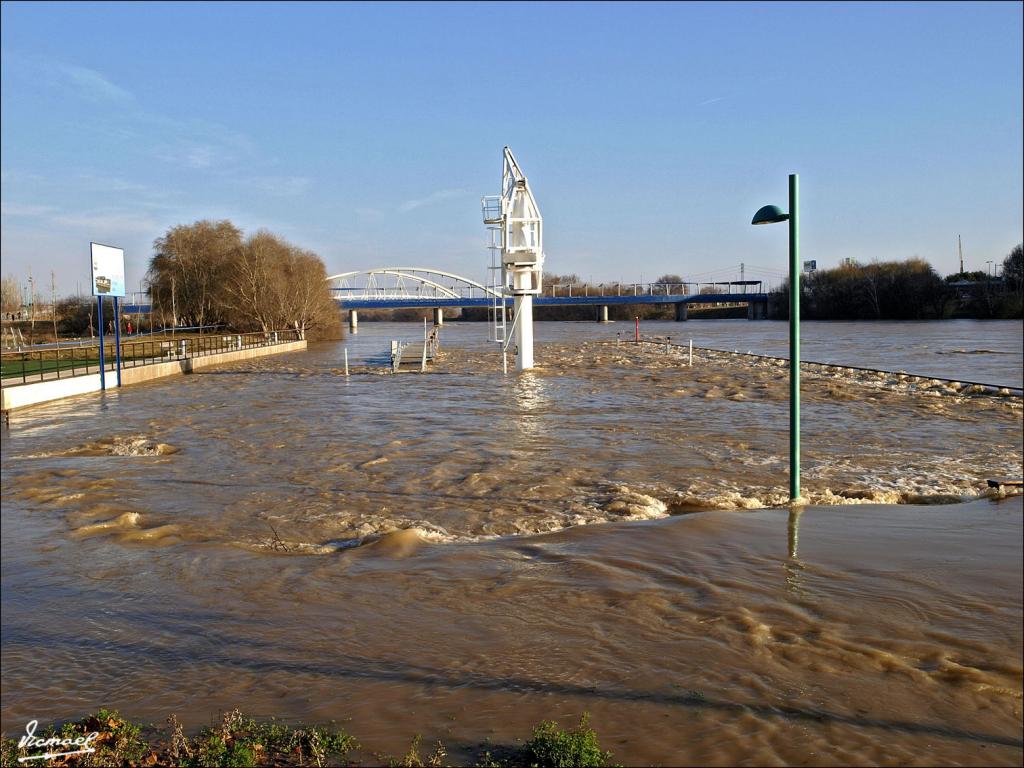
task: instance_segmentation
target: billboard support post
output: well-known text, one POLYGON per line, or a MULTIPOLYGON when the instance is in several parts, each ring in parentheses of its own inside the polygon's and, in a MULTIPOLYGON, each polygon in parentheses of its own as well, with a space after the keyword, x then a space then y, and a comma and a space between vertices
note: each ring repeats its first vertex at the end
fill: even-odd
POLYGON ((97 296, 98 306, 97 321, 99 332, 99 355, 100 387, 101 391, 105 391, 105 361, 104 348, 105 344, 104 333, 103 310, 103 295, 97 296))
POLYGON ((113 296, 114 312, 115 344, 115 364, 117 387, 121 388, 121 355, 120 332, 120 323, 121 317, 118 296, 113 296))

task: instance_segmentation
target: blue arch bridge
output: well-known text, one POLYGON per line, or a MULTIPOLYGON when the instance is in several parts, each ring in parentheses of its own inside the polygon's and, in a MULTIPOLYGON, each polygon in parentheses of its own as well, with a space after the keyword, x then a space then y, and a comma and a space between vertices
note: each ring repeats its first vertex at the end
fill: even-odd
MULTIPOLYGON (((495 289, 458 275, 430 268, 414 267, 384 267, 375 269, 337 274, 327 278, 332 295, 342 309, 350 310, 350 323, 355 324, 359 309, 431 308, 435 310, 435 323, 440 323, 443 308, 512 306, 511 298, 502 297, 495 289)), ((723 282, 641 283, 613 283, 596 285, 546 284, 542 294, 534 297, 534 306, 593 306, 598 321, 608 320, 608 307, 615 305, 674 304, 676 321, 685 321, 690 304, 739 306, 746 305, 748 319, 766 319, 768 298, 761 280, 740 280, 723 282)))

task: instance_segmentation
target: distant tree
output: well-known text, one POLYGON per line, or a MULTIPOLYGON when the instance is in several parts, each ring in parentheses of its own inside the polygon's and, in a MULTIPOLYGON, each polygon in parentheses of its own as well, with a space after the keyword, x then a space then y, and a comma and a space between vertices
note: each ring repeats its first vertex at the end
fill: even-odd
POLYGON ((231 269, 225 273, 222 300, 229 312, 229 321, 236 327, 254 325, 265 332, 277 327, 280 322, 281 298, 277 295, 281 288, 274 274, 289 256, 290 247, 282 240, 263 229, 247 238, 238 250, 231 269))
POLYGON ((202 220, 190 225, 177 225, 154 242, 154 255, 151 260, 147 277, 150 284, 152 301, 162 309, 166 307, 190 324, 202 325, 225 321, 217 310, 221 307, 221 293, 230 270, 229 264, 236 259, 242 242, 240 230, 229 221, 216 221, 202 220))
POLYGON ((981 282, 986 281, 989 277, 988 273, 982 270, 951 274, 946 276, 945 280, 947 283, 963 281, 976 282, 981 282))
POLYGON ((20 287, 13 276, 4 277, 0 283, 0 311, 6 317, 11 315, 15 315, 21 310, 22 304, 22 297, 20 287))
POLYGON ((56 315, 58 319, 58 329, 61 334, 68 335, 83 336, 87 334, 92 335, 93 313, 97 302, 90 296, 69 296, 57 301, 56 308, 56 315))
POLYGON ((1012 287, 1019 292, 1024 291, 1024 251, 1022 251, 1022 244, 1018 244, 1011 251, 1009 255, 1004 259, 1002 267, 1002 274, 1007 285, 1012 287))
POLYGON ((684 282, 683 278, 678 275, 672 274, 665 274, 655 280, 655 284, 680 284, 684 282))
POLYGON ((325 266, 316 253, 292 247, 279 269, 279 290, 282 324, 295 328, 304 334, 311 331, 316 339, 334 336, 340 332, 340 313, 327 287, 325 266))
POLYGON ((340 332, 340 314, 327 286, 325 266, 316 254, 297 248, 278 236, 263 229, 243 240, 241 231, 228 221, 201 221, 174 227, 156 241, 148 275, 154 311, 166 318, 168 312, 188 324, 223 324, 240 331, 268 331, 289 328, 323 338, 340 332))
POLYGON ((584 283, 578 275, 573 273, 562 275, 551 273, 543 273, 543 280, 544 284, 557 285, 576 285, 584 283))
MULTIPOLYGON (((835 269, 818 270, 807 275, 801 282, 802 297, 801 315, 809 319, 922 319, 928 317, 942 317, 951 291, 930 265, 922 259, 915 258, 900 262, 876 262, 866 265, 843 265, 835 269)), ((782 301, 788 301, 788 280, 782 287, 782 301)))

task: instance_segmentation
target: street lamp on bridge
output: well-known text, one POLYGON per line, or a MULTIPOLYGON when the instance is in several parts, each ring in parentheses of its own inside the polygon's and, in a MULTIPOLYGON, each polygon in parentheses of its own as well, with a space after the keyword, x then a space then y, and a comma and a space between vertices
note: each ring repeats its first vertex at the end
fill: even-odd
POLYGON ((798 209, 798 174, 789 174, 789 213, 784 213, 778 206, 766 205, 758 210, 751 221, 752 225, 777 223, 789 220, 789 280, 790 302, 789 316, 790 364, 790 497, 793 502, 800 498, 800 333, 799 329, 800 301, 800 284, 798 209))

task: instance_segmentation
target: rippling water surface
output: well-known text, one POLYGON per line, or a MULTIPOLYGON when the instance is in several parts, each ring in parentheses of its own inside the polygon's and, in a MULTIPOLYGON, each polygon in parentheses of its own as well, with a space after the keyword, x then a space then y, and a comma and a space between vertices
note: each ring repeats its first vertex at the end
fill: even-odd
MULTIPOLYGON (((400 753, 413 732, 445 741, 458 759, 484 740, 509 744, 542 718, 576 719, 585 709, 620 762, 1021 763, 1021 501, 987 490, 986 478, 1022 475, 1020 395, 922 378, 816 367, 803 376, 804 493, 812 504, 798 515, 786 509, 788 394, 785 365, 699 349, 692 369, 677 350, 614 343, 634 331, 628 324, 538 324, 537 371, 506 378, 479 325, 445 325, 442 356, 430 374, 385 375, 374 364, 393 338, 415 338, 416 324, 363 324, 358 334, 342 342, 17 412, 3 438, 3 729, 8 732, 108 705, 140 718, 161 719, 172 711, 193 726, 234 705, 259 714, 343 721, 372 748, 400 753), (348 347, 354 375, 342 376, 343 348, 348 347)), ((1002 385, 1020 385, 1021 325, 1017 324, 807 324, 804 358, 1002 385)), ((785 353, 785 324, 696 321, 645 325, 645 332, 722 350, 785 353)))

